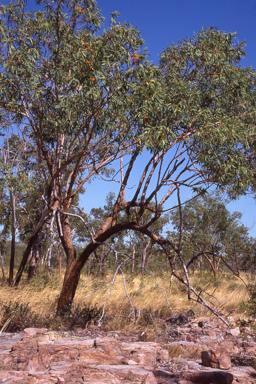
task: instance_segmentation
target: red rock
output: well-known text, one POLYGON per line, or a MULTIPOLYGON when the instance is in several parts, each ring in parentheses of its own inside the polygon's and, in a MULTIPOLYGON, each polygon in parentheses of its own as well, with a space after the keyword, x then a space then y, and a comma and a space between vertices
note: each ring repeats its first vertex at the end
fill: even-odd
POLYGON ((202 351, 201 354, 202 361, 202 365, 209 367, 216 368, 225 369, 229 369, 231 366, 231 361, 230 357, 226 354, 221 352, 210 350, 206 351, 202 351))
POLYGON ((169 354, 168 350, 164 350, 160 349, 162 350, 158 351, 156 358, 156 361, 161 363, 165 363, 169 361, 169 354))
POLYGON ((187 378, 194 383, 207 384, 231 384, 233 380, 233 375, 226 372, 217 371, 213 372, 197 372, 192 374, 187 378))
POLYGON ((143 380, 141 383, 142 384, 157 384, 157 382, 154 375, 152 374, 154 373, 149 373, 143 380))
POLYGON ((37 334, 43 334, 47 332, 49 330, 46 328, 27 328, 23 330, 23 335, 28 337, 32 337, 36 335, 37 334))
MULTIPOLYGON (((92 384, 129 384, 133 382, 147 384, 165 383, 172 384, 190 384, 194 383, 209 384, 230 384, 234 376, 233 383, 250 384, 255 384, 255 370, 252 368, 256 353, 256 344, 252 337, 243 343, 239 342, 239 338, 228 333, 225 327, 217 328, 216 324, 207 322, 208 326, 201 329, 197 326, 184 325, 180 327, 170 325, 171 332, 169 341, 165 345, 169 352, 161 347, 160 343, 152 342, 138 342, 139 334, 127 335, 123 332, 103 332, 96 327, 81 331, 60 333, 34 329, 17 334, 0 333, 0 383, 19 384, 58 384, 72 384, 77 383, 92 384), (207 358, 213 366, 224 367, 229 365, 229 355, 234 363, 228 372, 216 371, 216 368, 208 368, 206 372, 201 371, 202 367, 198 361, 198 353, 203 350, 208 353, 207 358), (215 333, 217 340, 212 340, 215 333), (186 341, 180 340, 183 335, 186 341), (194 342, 187 342, 190 338, 194 342), (175 356, 170 359, 169 354, 175 356)), ((255 334, 251 330, 253 338, 255 334)))

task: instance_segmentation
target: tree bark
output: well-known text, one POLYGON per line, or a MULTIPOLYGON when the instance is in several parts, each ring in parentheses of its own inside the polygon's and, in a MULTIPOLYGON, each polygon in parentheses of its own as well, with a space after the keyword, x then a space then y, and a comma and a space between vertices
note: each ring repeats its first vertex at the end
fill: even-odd
POLYGON ((220 263, 220 259, 219 257, 218 262, 216 259, 214 254, 213 256, 213 260, 210 259, 206 253, 203 253, 203 254, 207 260, 211 267, 215 279, 217 278, 219 263, 220 263))
MULTIPOLYGON (((63 284, 64 286, 69 276, 73 267, 76 262, 76 250, 73 244, 71 228, 70 227, 68 216, 64 214, 61 214, 62 235, 60 236, 63 247, 67 258, 67 263, 66 270, 63 284)), ((65 211, 67 211, 69 207, 66 207, 65 211)))
POLYGON ((148 269, 149 262, 151 258, 152 254, 152 252, 150 251, 147 258, 145 266, 146 269, 148 269))
POLYGON ((89 281, 90 275, 90 270, 91 262, 91 258, 89 258, 88 260, 87 275, 89 281))
MULTIPOLYGON (((76 250, 73 244, 71 230, 69 222, 68 216, 61 212, 61 229, 62 233, 60 235, 61 241, 67 258, 67 262, 66 269, 64 277, 63 285, 57 308, 57 314, 61 315, 70 311, 73 300, 79 280, 80 276, 81 269, 75 267, 77 266, 76 255, 76 250)), ((67 204, 63 209, 64 212, 67 212, 69 207, 67 204)))
POLYGON ((58 303, 57 310, 57 315, 62 315, 70 311, 73 300, 77 287, 80 277, 80 275, 82 267, 78 265, 78 261, 73 261, 73 265, 69 264, 69 269, 67 265, 67 267, 64 280, 62 289, 58 303))

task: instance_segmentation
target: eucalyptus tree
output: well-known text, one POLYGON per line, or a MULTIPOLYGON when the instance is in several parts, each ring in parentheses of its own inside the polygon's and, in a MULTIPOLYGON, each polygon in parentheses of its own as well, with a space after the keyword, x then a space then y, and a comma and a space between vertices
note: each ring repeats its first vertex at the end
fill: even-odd
POLYGON ((120 153, 121 148, 124 152, 130 151, 142 134, 143 124, 138 124, 141 120, 142 108, 140 100, 143 94, 152 94, 151 84, 157 75, 157 69, 145 60, 146 54, 142 49, 143 42, 138 31, 127 24, 116 23, 113 14, 109 29, 101 34, 97 34, 102 24, 102 18, 95 2, 88 0, 81 4, 77 1, 38 1, 37 4, 43 6, 43 10, 32 12, 25 12, 25 2, 21 1, 13 2, 6 6, 1 5, 1 57, 0 98, 1 108, 12 114, 13 122, 24 121, 35 148, 45 184, 47 205, 29 243, 15 281, 18 283, 32 246, 49 213, 55 214, 60 208, 59 232, 67 257, 67 277, 76 258, 76 250, 72 243, 72 237, 68 219, 66 215, 74 198, 88 180, 102 170, 103 175, 108 175, 107 167, 120 153))
MULTIPOLYGON (((183 218, 183 230, 182 253, 188 269, 196 261, 203 258, 210 267, 215 277, 217 277, 218 271, 221 264, 227 267, 238 276, 243 262, 246 257, 250 240, 248 230, 240 221, 242 216, 241 212, 235 212, 231 214, 226 207, 226 203, 220 196, 205 195, 193 200, 184 205, 182 214, 183 218)), ((178 230, 177 236, 179 236, 179 228, 180 223, 179 210, 178 208, 172 212, 171 217, 174 228, 178 230)))
POLYGON ((1 42, 0 65, 0 107, 12 114, 14 122, 24 119, 30 139, 33 143, 42 172, 47 204, 30 240, 14 283, 18 283, 30 251, 40 229, 49 215, 57 218, 58 230, 67 258, 67 266, 63 287, 58 304, 58 314, 71 307, 82 268, 92 253, 105 241, 124 230, 133 230, 142 233, 161 246, 167 254, 174 275, 185 284, 190 285, 176 270, 171 256, 174 251, 181 257, 181 239, 175 243, 154 232, 153 225, 173 203, 170 197, 176 194, 180 207, 187 189, 199 192, 211 183, 240 185, 246 170, 246 158, 241 150, 241 142, 246 147, 255 119, 254 105, 255 99, 255 70, 239 67, 240 58, 245 54, 244 43, 234 43, 235 34, 222 32, 212 28, 201 31, 191 39, 186 39, 162 51, 159 68, 148 62, 139 32, 126 23, 122 24, 115 21, 116 14, 112 14, 109 28, 101 33, 102 17, 94 0, 80 2, 76 0, 36 1, 41 9, 35 12, 25 12, 25 2, 19 0, 1 8, 0 38, 1 42), (87 223, 84 228, 89 231, 90 239, 77 259, 69 218, 73 199, 94 176, 107 180, 114 179, 120 183, 120 189, 111 211, 97 231, 92 233, 87 223), (114 177, 110 171, 110 167, 117 164, 118 159, 120 164, 114 177), (147 220, 141 220, 147 212, 151 212, 147 220), (134 190, 127 189, 135 184, 134 190))

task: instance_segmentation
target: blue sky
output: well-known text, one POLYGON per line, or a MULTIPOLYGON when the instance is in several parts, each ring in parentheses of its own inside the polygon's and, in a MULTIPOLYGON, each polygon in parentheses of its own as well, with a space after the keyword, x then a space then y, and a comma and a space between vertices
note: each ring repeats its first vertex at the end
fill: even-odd
POLYGON ((138 28, 145 41, 145 46, 148 48, 152 62, 157 63, 159 53, 172 42, 176 43, 183 38, 187 36, 192 38, 193 32, 197 32, 203 27, 217 26, 222 30, 226 32, 232 31, 239 33, 239 41, 246 40, 248 57, 243 61, 243 65, 255 67, 256 59, 256 1, 251 0, 159 0, 98 0, 98 5, 106 19, 105 25, 108 25, 110 13, 114 11, 119 11, 120 15, 120 21, 127 21, 138 28))
MULTIPOLYGON (((140 31, 150 55, 148 58, 157 64, 159 57, 159 53, 172 42, 176 43, 184 37, 191 37, 203 27, 217 26, 220 29, 226 32, 237 32, 239 41, 246 40, 246 45, 247 57, 242 60, 241 65, 245 67, 248 66, 256 67, 256 0, 157 0, 98 0, 98 5, 105 19, 105 28, 107 28, 110 18, 110 13, 114 11, 119 11, 120 15, 119 21, 127 21, 140 31)), ((112 183, 102 183, 97 181, 88 186, 85 196, 81 198, 81 202, 86 212, 89 212, 92 207, 96 207, 104 205, 104 201, 108 192, 117 190, 116 185, 112 183)), ((251 229, 250 234, 256 237, 255 201, 249 197, 243 197, 239 201, 229 204, 228 208, 232 212, 236 210, 242 212, 243 216, 242 222, 251 229)), ((36 9, 35 1, 27 0, 27 10, 36 9)), ((8 4, 10 1, 4 0, 3 3, 8 4)))

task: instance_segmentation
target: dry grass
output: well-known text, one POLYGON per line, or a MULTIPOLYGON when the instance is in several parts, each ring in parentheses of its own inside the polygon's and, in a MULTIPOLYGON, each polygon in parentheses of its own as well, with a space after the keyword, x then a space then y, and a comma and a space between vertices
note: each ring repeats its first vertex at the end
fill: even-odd
POLYGON ((201 359, 201 352, 206 349, 203 345, 196 346, 196 344, 191 348, 186 348, 186 347, 179 344, 172 343, 170 344, 165 344, 163 348, 168 350, 170 359, 177 358, 201 359))
MULTIPOLYGON (((105 309, 106 319, 107 326, 112 329, 118 329, 127 328, 134 329, 134 324, 130 322, 131 307, 125 291, 121 274, 117 277, 110 294, 111 283, 104 285, 107 282, 112 279, 112 276, 105 276, 104 280, 99 282, 96 278, 92 278, 82 275, 78 287, 74 302, 74 307, 83 303, 89 306, 95 306, 102 307, 108 295, 109 295, 105 309), (101 289, 96 289, 102 285, 101 289), (87 296, 94 292, 90 297, 87 296)), ((57 276, 49 277, 46 275, 36 279, 28 285, 24 279, 18 288, 0 287, 0 304, 7 304, 11 301, 29 304, 33 312, 38 314, 47 313, 54 313, 61 289, 63 278, 57 276)), ((191 278, 191 282, 199 292, 201 288, 213 296, 208 296, 213 305, 222 313, 227 314, 232 311, 238 317, 244 316, 240 307, 241 301, 246 301, 248 295, 245 287, 242 281, 229 274, 222 275, 216 280, 212 279, 210 274, 194 274, 191 278)), ((143 277, 139 276, 132 278, 132 276, 126 276, 126 287, 135 310, 140 309, 144 322, 155 326, 154 321, 155 318, 164 318, 172 316, 171 311, 168 307, 166 300, 161 290, 157 287, 150 276, 143 277)), ((203 307, 197 303, 192 301, 188 301, 185 287, 177 281, 173 281, 170 289, 169 273, 156 279, 159 286, 165 290, 171 307, 175 315, 184 314, 190 309, 193 309, 197 317, 210 316, 210 313, 203 307)), ((206 294, 202 293, 203 297, 207 298, 206 294)), ((1 323, 1 312, 0 314, 0 325, 1 323)))

